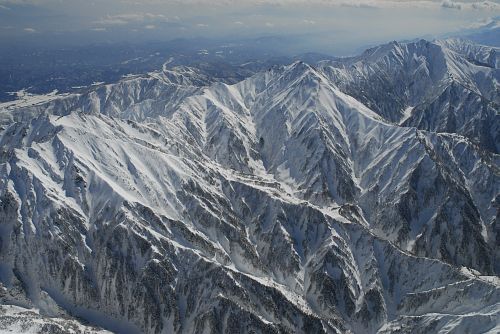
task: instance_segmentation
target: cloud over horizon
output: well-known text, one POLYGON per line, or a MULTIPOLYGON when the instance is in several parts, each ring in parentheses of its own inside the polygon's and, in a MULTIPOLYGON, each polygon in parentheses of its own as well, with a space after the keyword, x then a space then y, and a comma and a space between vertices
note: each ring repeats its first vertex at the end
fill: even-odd
POLYGON ((438 35, 457 30, 493 16, 500 16, 500 1, 408 0, 257 0, 102 0, 98 1, 58 0, 0 0, 0 21, 5 28, 0 27, 0 40, 13 43, 36 33, 38 42, 57 43, 73 42, 76 34, 82 43, 124 41, 165 40, 197 37, 234 39, 273 35, 302 36, 303 48, 318 51, 352 50, 371 43, 438 35))

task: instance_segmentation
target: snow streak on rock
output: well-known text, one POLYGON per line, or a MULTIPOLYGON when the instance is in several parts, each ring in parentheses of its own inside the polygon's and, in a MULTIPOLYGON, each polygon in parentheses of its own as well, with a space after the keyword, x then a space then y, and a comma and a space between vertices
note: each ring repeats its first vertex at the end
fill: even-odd
POLYGON ((0 330, 36 331, 47 325, 67 333, 104 330, 127 333, 227 333, 246 332, 267 333, 391 333, 402 329, 424 333, 444 331, 498 331, 500 306, 498 213, 500 184, 497 51, 457 40, 435 42, 393 43, 366 51, 359 57, 311 65, 300 62, 272 68, 233 85, 215 82, 200 71, 184 67, 152 73, 113 84, 90 88, 86 93, 42 99, 42 103, 0 105, 0 267, 1 291, 0 330))

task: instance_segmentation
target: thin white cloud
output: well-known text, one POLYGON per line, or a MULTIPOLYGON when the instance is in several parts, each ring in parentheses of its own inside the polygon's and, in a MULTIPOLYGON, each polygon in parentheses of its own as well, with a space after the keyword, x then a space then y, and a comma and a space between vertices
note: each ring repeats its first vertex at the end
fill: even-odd
POLYGON ((168 22, 171 20, 162 14, 142 13, 126 13, 128 14, 107 15, 95 23, 103 25, 125 25, 131 23, 138 23, 147 21, 152 22, 168 22))
POLYGON ((375 2, 373 1, 368 1, 364 2, 360 1, 341 1, 336 5, 343 7, 362 8, 379 8, 380 6, 380 4, 373 3, 375 2))
MULTIPOLYGON (((455 8, 459 6, 464 9, 470 9, 476 6, 482 6, 481 3, 492 3, 498 5, 496 2, 488 1, 468 1, 436 0, 181 0, 174 0, 175 3, 186 5, 218 5, 222 6, 239 5, 282 5, 282 6, 299 4, 312 5, 340 6, 347 7, 370 8, 436 8, 443 7, 455 8)), ((160 4, 166 2, 161 0, 145 0, 135 3, 142 6, 144 3, 155 4, 160 4)))
POLYGON ((471 6, 473 9, 480 10, 500 10, 500 4, 495 2, 489 1, 483 1, 479 2, 475 2, 471 4, 471 6))
POLYGON ((36 29, 28 27, 26 28, 25 28, 22 30, 28 33, 33 33, 37 32, 36 29))
POLYGON ((441 4, 442 8, 450 9, 463 10, 481 10, 496 11, 500 11, 500 4, 496 2, 489 1, 469 2, 462 2, 450 0, 444 0, 441 4))
POLYGON ((444 0, 441 5, 443 8, 454 9, 461 10, 462 8, 461 4, 450 0, 444 0))
MULTIPOLYGON (((127 40, 140 41, 151 38, 169 39, 173 36, 188 38, 195 36, 214 37, 248 38, 272 33, 278 35, 307 35, 312 37, 296 43, 298 48, 341 54, 358 47, 387 40, 413 39, 424 36, 430 38, 461 29, 482 18, 498 16, 500 0, 355 0, 108 0, 96 1, 28 0, 37 6, 19 5, 0 0, 0 4, 12 8, 8 12, 0 9, 0 25, 14 25, 14 31, 23 33, 24 37, 30 38, 29 33, 23 32, 24 26, 38 29, 36 36, 42 38, 50 38, 48 34, 55 31, 61 32, 68 41, 74 32, 86 32, 94 39, 127 40), (156 30, 147 30, 145 26, 155 26, 156 30), (106 33, 96 33, 102 29, 106 29, 106 33), (38 10, 37 15, 26 15, 38 10), (136 28, 137 34, 131 32, 136 28)), ((3 30, 3 35, 8 35, 8 30, 3 30)))
MULTIPOLYGON (((351 7, 360 8, 427 8, 431 9, 448 8, 467 10, 482 9, 487 9, 500 10, 500 1, 482 0, 484 1, 450 0, 142 0, 138 1, 132 0, 108 0, 114 2, 118 5, 131 5, 139 8, 146 5, 153 6, 160 6, 169 5, 190 7, 198 5, 215 6, 230 6, 277 5, 281 6, 294 5, 310 5, 333 6, 351 7)), ((161 17, 162 15, 148 13, 144 14, 131 14, 109 15, 102 19, 110 24, 123 24, 139 17, 145 18, 148 14, 154 17, 161 17)), ((0 6, 22 4, 32 4, 41 5, 55 2, 55 0, 0 0, 0 6)))
POLYGON ((444 8, 468 10, 485 9, 500 10, 500 4, 496 1, 464 1, 442 0, 237 0, 186 0, 185 3, 194 2, 202 4, 224 4, 228 5, 240 3, 250 5, 260 4, 279 5, 283 6, 290 5, 316 5, 338 7, 367 8, 379 8, 383 9, 398 8, 411 8, 434 9, 444 8))
POLYGON ((156 29, 156 26, 154 25, 147 25, 143 27, 146 29, 151 30, 156 29))

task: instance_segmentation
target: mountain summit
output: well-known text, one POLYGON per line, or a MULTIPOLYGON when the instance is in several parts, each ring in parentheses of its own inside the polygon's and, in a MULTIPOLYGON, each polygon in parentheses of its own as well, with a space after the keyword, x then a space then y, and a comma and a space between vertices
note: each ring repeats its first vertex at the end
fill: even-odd
POLYGON ((0 329, 97 333, 108 330, 120 333, 299 333, 494 332, 500 330, 500 281, 498 215, 500 202, 499 89, 498 50, 455 39, 433 42, 390 43, 368 50, 359 56, 309 64, 302 62, 269 68, 232 85, 216 81, 198 68, 178 67, 124 79, 115 84, 94 86, 78 94, 47 96, 35 104, 28 101, 0 105, 0 263, 1 295, 0 329))

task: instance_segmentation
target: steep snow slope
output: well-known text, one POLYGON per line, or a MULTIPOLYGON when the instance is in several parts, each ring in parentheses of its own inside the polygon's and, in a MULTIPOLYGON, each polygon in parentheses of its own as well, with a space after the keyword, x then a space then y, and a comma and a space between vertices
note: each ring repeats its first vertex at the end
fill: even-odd
POLYGON ((360 56, 334 61, 320 62, 320 68, 341 90, 361 101, 389 121, 430 131, 456 133, 465 136, 494 153, 500 153, 498 132, 499 126, 500 85, 499 53, 497 48, 476 45, 462 39, 451 39, 441 41, 429 42, 424 40, 408 43, 400 43, 394 42, 367 50, 360 56))
MULTIPOLYGON (((394 332, 403 327, 414 331, 465 330, 494 331, 498 327, 500 291, 499 284, 497 221, 499 182, 498 156, 458 134, 440 134, 392 124, 357 100, 341 91, 327 71, 300 62, 271 69, 233 85, 212 82, 194 69, 182 68, 154 73, 31 106, 10 106, 0 112, 0 228, 1 234, 0 277, 3 285, 2 304, 38 310, 41 318, 59 320, 72 315, 112 331, 153 333, 246 332, 361 333, 394 332)), ((438 55, 434 64, 427 65, 438 78, 443 60, 438 55)), ((27 328, 36 328, 38 317, 27 328)))
POLYGON ((73 319, 65 318, 46 317, 39 314, 38 310, 31 310, 16 306, 10 305, 2 305, 0 308, 0 333, 4 334, 21 333, 59 333, 90 334, 110 334, 111 332, 86 325, 83 325, 73 319))

